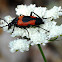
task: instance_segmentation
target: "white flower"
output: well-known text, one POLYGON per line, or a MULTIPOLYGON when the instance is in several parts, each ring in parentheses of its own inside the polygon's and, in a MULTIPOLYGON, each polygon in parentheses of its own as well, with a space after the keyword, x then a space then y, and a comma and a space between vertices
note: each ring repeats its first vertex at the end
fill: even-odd
POLYGON ((30 41, 28 41, 25 39, 18 39, 13 41, 12 40, 9 44, 10 49, 11 47, 10 51, 13 53, 18 50, 21 52, 28 51, 29 49, 29 47, 30 41))
MULTIPOLYGON (((55 6, 51 9, 49 10, 45 7, 35 7, 35 5, 32 5, 32 4, 28 6, 24 5, 18 5, 16 9, 15 8, 16 12, 16 15, 20 16, 21 15, 30 16, 30 13, 33 12, 37 14, 39 16, 41 16, 39 17, 43 20, 44 24, 39 25, 39 27, 33 27, 27 28, 26 26, 26 29, 17 27, 14 28, 14 31, 11 36, 13 37, 20 36, 23 38, 24 37, 30 38, 30 40, 28 41, 25 39, 26 40, 22 39, 18 39, 11 42, 10 43, 10 47, 12 52, 16 52, 14 51, 19 50, 22 52, 29 50, 29 45, 33 45, 42 44, 44 45, 49 42, 50 39, 58 36, 58 38, 61 34, 62 36, 62 24, 59 26, 55 24, 58 23, 51 19, 56 19, 60 17, 58 16, 62 16, 62 11, 61 6, 59 7, 55 6), (48 19, 43 19, 46 18, 48 19)), ((9 24, 14 18, 13 18, 10 16, 6 16, 5 19, 9 24)), ((11 28, 11 29, 8 30, 8 25, 7 27, 3 27, 4 30, 10 33, 11 33, 13 29, 13 25, 11 28)), ((0 24, 1 27, 7 25, 7 23, 3 20, 0 21, 1 25, 0 24)), ((32 16, 36 16, 37 17, 34 13, 32 16)))
MULTIPOLYGON (((42 18, 44 16, 47 9, 46 7, 35 7, 33 12, 34 12, 42 18)), ((34 16, 38 17, 35 15, 34 15, 34 16)))
POLYGON ((56 37, 62 35, 62 25, 58 26, 53 26, 51 30, 50 31, 49 38, 56 37))
POLYGON ((35 3, 33 6, 32 4, 28 6, 24 5, 18 5, 16 9, 15 7, 16 13, 16 14, 20 16, 20 14, 27 16, 30 16, 30 13, 34 10, 35 6, 35 3))
POLYGON ((31 40, 31 45, 34 45, 43 43, 47 43, 48 39, 47 41, 47 35, 46 35, 44 30, 40 28, 30 28, 28 29, 30 40, 31 38, 30 42, 31 40), (43 31, 43 32, 42 33, 42 31, 43 31))
POLYGON ((15 27, 14 29, 15 29, 11 36, 13 37, 17 36, 21 36, 24 37, 24 36, 28 37, 28 33, 25 29, 21 28, 23 29, 15 27))
MULTIPOLYGON (((21 15, 21 14, 26 16, 30 16, 30 13, 33 12, 34 12, 41 17, 44 16, 45 13, 47 8, 45 7, 35 7, 35 3, 33 6, 32 4, 28 6, 24 5, 18 5, 16 9, 15 7, 16 13, 16 15, 21 15), (22 8, 23 8, 23 9, 22 10, 22 8)), ((33 15, 37 17, 37 16, 33 14, 33 15)))
POLYGON ((45 16, 43 17, 47 18, 52 17, 54 19, 56 19, 60 17, 58 16, 62 16, 62 12, 60 11, 62 11, 61 6, 57 7, 58 6, 55 6, 51 9, 46 11, 45 16))

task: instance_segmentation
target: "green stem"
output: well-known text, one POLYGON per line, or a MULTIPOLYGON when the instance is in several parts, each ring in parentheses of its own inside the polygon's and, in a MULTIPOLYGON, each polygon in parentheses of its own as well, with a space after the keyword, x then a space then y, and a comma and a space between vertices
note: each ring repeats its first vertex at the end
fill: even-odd
POLYGON ((44 62, 47 62, 46 58, 40 45, 39 43, 38 46, 38 47, 41 53, 44 60, 44 62))

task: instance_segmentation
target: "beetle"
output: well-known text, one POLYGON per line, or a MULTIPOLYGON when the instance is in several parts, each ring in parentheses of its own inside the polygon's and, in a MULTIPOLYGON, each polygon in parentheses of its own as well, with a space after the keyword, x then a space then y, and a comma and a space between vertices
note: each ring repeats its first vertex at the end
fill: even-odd
MULTIPOLYGON (((40 24, 44 24, 44 22, 40 16, 39 17, 36 13, 32 12, 31 12, 30 16, 27 16, 21 15, 12 20, 13 21, 8 24, 9 23, 4 20, 8 25, 5 26, 8 26, 8 30, 11 29, 12 25, 13 27, 14 25, 12 33, 14 32, 14 28, 17 27, 26 29, 28 31, 26 28, 27 26, 29 28, 31 26, 35 26, 39 27, 40 24), (34 13, 37 17, 34 17, 32 14, 34 13)), ((47 29, 42 28, 42 29, 47 31, 48 32, 50 31, 45 30, 47 29)), ((47 19, 48 18, 43 18, 43 19, 47 19)), ((5 27, 4 25, 3 27, 5 27)))

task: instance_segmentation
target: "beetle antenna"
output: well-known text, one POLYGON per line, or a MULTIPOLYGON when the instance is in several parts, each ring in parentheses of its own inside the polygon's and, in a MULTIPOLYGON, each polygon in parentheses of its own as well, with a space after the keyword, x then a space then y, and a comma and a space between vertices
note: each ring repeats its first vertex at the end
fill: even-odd
POLYGON ((8 24, 9 23, 5 20, 1 18, 0 19, 3 20, 8 24))
POLYGON ((6 26, 2 26, 1 28, 8 26, 9 25, 4 25, 6 26))

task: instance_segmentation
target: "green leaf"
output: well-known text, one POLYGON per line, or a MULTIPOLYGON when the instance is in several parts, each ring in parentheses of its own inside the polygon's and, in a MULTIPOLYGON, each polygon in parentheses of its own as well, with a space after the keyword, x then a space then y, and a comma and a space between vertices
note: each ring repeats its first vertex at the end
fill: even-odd
POLYGON ((61 34, 60 36, 62 36, 61 34))
POLYGON ((49 40, 50 41, 55 41, 58 37, 59 36, 55 37, 54 37, 49 40))
POLYGON ((31 47, 31 45, 28 46, 31 47))
POLYGON ((18 51, 17 49, 16 52, 18 51))

